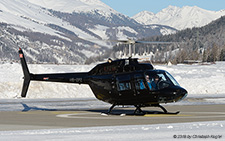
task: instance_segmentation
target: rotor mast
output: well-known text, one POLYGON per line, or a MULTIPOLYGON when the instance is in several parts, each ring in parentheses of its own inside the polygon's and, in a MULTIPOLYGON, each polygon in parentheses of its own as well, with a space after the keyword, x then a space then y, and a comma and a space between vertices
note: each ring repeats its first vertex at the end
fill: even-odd
POLYGON ((133 40, 128 40, 129 48, 129 57, 132 57, 132 46, 136 45, 135 44, 135 41, 133 40))

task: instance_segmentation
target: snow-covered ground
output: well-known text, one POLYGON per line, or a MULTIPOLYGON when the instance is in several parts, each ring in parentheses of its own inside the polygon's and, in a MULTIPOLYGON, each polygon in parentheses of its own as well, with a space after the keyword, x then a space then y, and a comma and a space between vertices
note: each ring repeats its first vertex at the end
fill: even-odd
MULTIPOLYGON (((204 139, 213 140, 217 139, 224 140, 225 136, 225 121, 212 121, 208 122, 182 123, 165 124, 145 125, 117 126, 95 127, 55 129, 33 130, 9 131, 0 131, 0 140, 152 140, 150 139, 165 140, 204 139)), ((23 80, 23 74, 20 64, 7 64, 0 64, 0 99, 1 107, 0 111, 45 110, 81 109, 80 107, 85 109, 109 107, 109 105, 103 102, 96 100, 89 87, 85 85, 71 84, 46 83, 42 82, 31 82, 27 98, 25 99, 19 99, 23 80), (86 102, 87 98, 89 100, 88 105, 86 102)), ((225 62, 216 62, 216 64, 206 65, 174 65, 170 66, 164 65, 156 65, 155 68, 160 69, 164 69, 171 73, 181 85, 183 87, 189 91, 188 99, 199 99, 204 98, 204 101, 200 102, 195 100, 189 101, 184 101, 186 100, 174 104, 199 104, 205 103, 210 104, 225 104, 225 62)), ((96 65, 44 65, 28 64, 31 73, 37 73, 69 72, 86 72, 93 68, 96 65)))
MULTIPOLYGON (((29 88, 27 98, 75 98, 80 97, 78 98, 87 97, 94 97, 94 96, 88 85, 69 84, 61 83, 55 83, 31 82, 31 84, 29 88)), ((16 63, 17 64, 1 64, 0 67, 0 77, 1 75, 0 84, 0 94, 1 92, 0 98, 13 98, 20 97, 21 90, 23 82, 23 74, 22 70, 21 65, 16 63)), ((73 72, 83 72, 88 71, 94 66, 76 65, 40 65, 28 64, 31 73, 52 73, 73 72)))
POLYGON ((95 141, 104 140, 110 140, 114 141, 123 140, 127 141, 134 140, 164 140, 168 141, 173 140, 201 140, 205 139, 210 140, 224 140, 225 136, 225 121, 217 121, 213 122, 204 122, 182 123, 167 124, 145 125, 119 126, 103 127, 93 127, 79 128, 57 129, 36 130, 18 131, 0 131, 0 140, 8 141, 15 140, 20 141, 20 140, 24 141, 33 140, 48 140, 46 141, 55 140, 71 141, 76 140, 92 140, 90 141, 97 140, 95 141))
POLYGON ((225 94, 225 80, 225 62, 216 62, 216 64, 194 65, 184 65, 182 64, 174 66, 156 66, 156 68, 160 69, 164 69, 171 73, 180 84, 180 85, 186 89, 190 95, 205 94, 209 94, 213 96, 217 96, 221 94, 225 94))

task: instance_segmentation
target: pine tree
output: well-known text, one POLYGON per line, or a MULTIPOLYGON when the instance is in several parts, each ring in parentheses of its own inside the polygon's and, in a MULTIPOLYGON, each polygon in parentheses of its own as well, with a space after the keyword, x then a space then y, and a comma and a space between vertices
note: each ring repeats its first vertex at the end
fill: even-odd
POLYGON ((220 58, 219 61, 225 61, 225 49, 222 49, 220 54, 220 58))
POLYGON ((207 59, 207 62, 214 62, 218 60, 217 57, 218 59, 218 47, 214 42, 213 47, 210 51, 209 55, 207 59))

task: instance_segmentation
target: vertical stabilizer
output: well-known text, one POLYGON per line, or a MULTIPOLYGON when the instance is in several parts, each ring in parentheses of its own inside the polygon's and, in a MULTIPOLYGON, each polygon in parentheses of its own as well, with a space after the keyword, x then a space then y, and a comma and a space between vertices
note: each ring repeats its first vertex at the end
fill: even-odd
POLYGON ((24 56, 23 52, 21 48, 19 48, 19 55, 21 62, 22 68, 24 75, 24 81, 22 90, 21 97, 26 97, 27 92, 30 82, 31 77, 27 64, 25 59, 24 56))

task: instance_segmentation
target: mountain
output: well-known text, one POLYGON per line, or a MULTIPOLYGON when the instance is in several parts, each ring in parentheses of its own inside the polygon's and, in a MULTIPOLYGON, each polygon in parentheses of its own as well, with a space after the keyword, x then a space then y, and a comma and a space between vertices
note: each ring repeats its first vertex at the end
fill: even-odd
POLYGON ((132 17, 134 19, 138 22, 142 24, 148 25, 151 24, 158 24, 170 26, 179 30, 186 29, 186 28, 199 27, 206 25, 212 21, 217 19, 224 15, 225 15, 225 10, 217 11, 211 11, 200 8, 196 6, 191 7, 189 6, 185 6, 181 8, 179 7, 174 6, 170 6, 166 8, 155 14, 151 12, 145 11, 143 11, 139 13, 132 17))
POLYGON ((31 3, 38 5, 45 8, 50 9, 57 11, 60 11, 65 13, 80 12, 88 12, 95 11, 97 10, 102 12, 102 14, 109 15, 111 15, 111 13, 115 13, 113 14, 119 13, 113 9, 99 0, 63 0, 65 1, 59 0, 26 0, 29 1, 31 3))
POLYGON ((23 48, 29 62, 66 63, 74 64, 75 63, 83 64, 89 57, 101 55, 108 51, 115 43, 105 42, 105 40, 114 39, 140 38, 172 33, 176 31, 176 29, 166 26, 154 24, 155 25, 143 25, 137 22, 133 19, 118 12, 103 3, 99 0, 31 0, 0 0, 0 60, 10 61, 11 60, 18 60, 17 51, 19 47, 23 48))
MULTIPOLYGON (((136 44, 135 52, 141 56, 145 55, 148 56, 148 60, 150 58, 152 62, 164 62, 164 63, 169 61, 173 63, 177 63, 192 62, 206 62, 225 61, 225 16, 223 16, 218 19, 202 27, 194 28, 188 28, 184 30, 179 31, 174 34, 167 35, 161 36, 156 36, 148 38, 142 39, 145 41, 160 41, 173 42, 173 44, 165 45, 158 45, 136 44)), ((114 54, 118 54, 124 48, 121 46, 119 47, 114 47, 114 54)))

